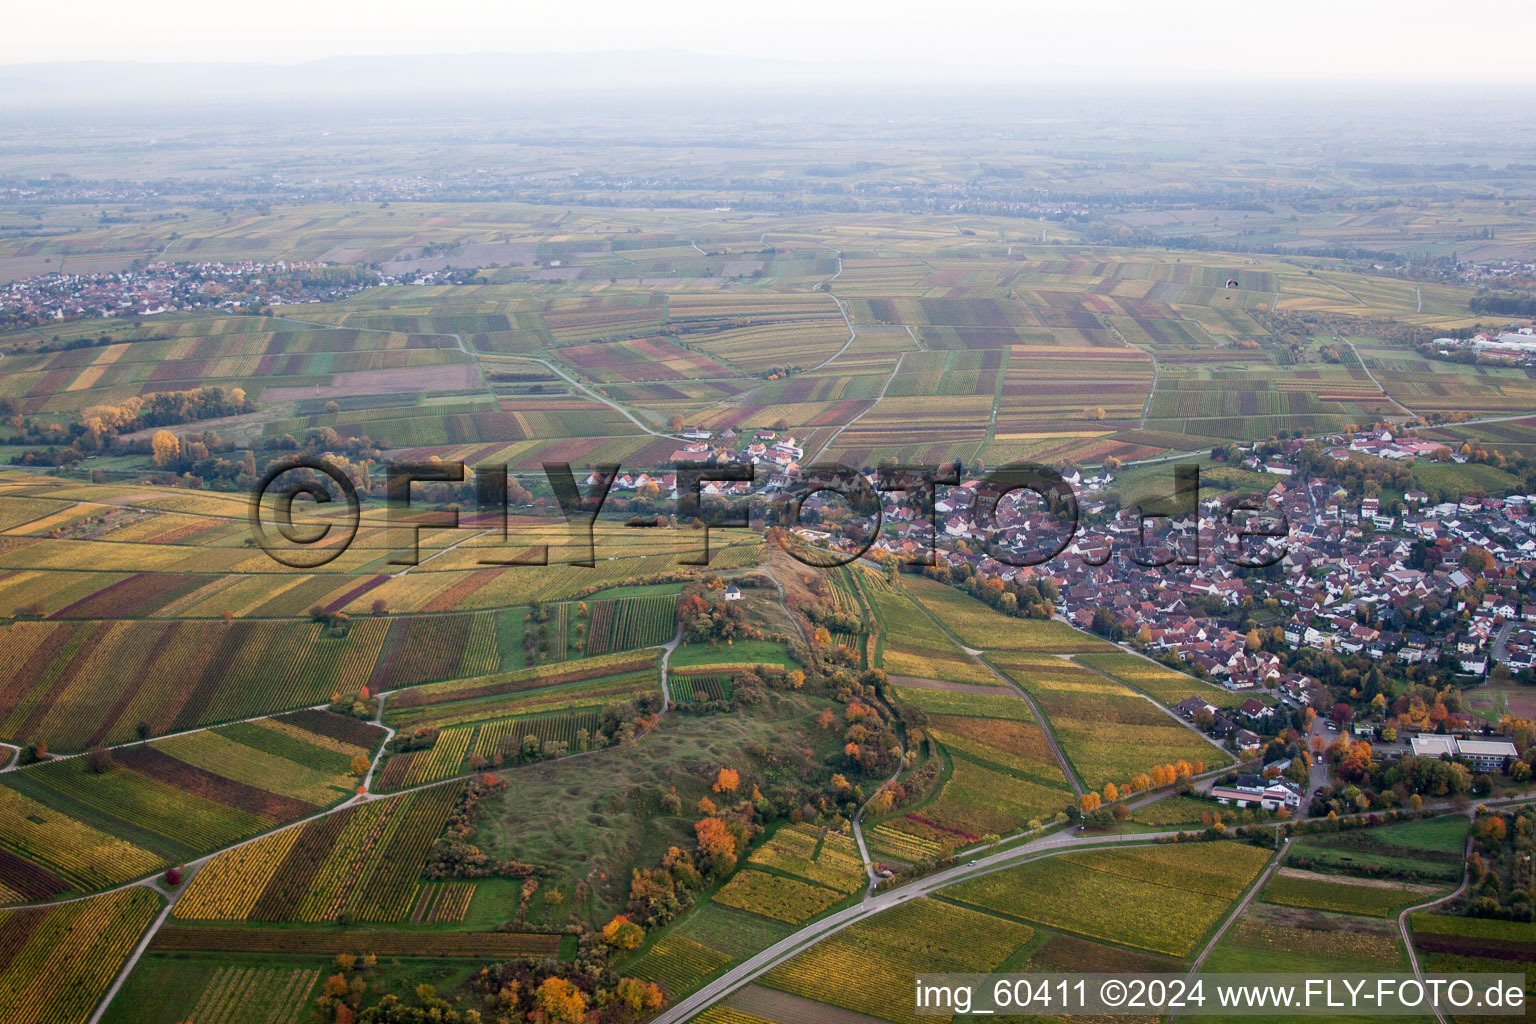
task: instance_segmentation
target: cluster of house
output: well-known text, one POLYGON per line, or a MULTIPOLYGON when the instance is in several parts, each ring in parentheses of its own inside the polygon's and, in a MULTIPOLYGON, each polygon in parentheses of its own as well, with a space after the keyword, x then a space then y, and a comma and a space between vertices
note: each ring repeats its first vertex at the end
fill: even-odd
POLYGON ((680 435, 686 444, 672 453, 670 459, 674 464, 709 463, 716 465, 749 465, 770 471, 764 479, 762 490, 769 492, 786 487, 804 455, 804 451, 793 436, 781 435, 775 430, 758 430, 745 439, 728 426, 717 435, 701 428, 685 428, 680 435))
MULTIPOLYGON (((688 428, 680 436, 689 443, 671 454, 670 459, 675 465, 708 464, 712 466, 753 466, 753 479, 739 481, 705 480, 697 487, 702 496, 728 499, 746 497, 756 493, 771 493, 788 485, 804 452, 792 436, 781 436, 774 430, 758 430, 746 444, 739 444, 740 437, 729 428, 717 435, 695 428, 688 428)), ((680 495, 677 472, 621 472, 612 482, 610 491, 618 495, 649 496, 658 501, 676 502, 680 495)), ((601 484, 601 477, 594 471, 582 481, 584 488, 601 484)))
POLYGON ((229 308, 253 302, 270 305, 298 301, 307 302, 344 297, 366 286, 368 279, 304 289, 302 293, 273 287, 269 277, 325 266, 314 261, 230 262, 211 261, 188 263, 155 262, 139 270, 91 274, 53 273, 14 280, 0 286, 0 313, 11 319, 37 323, 87 316, 149 315, 174 310, 229 308))
MULTIPOLYGON (((1430 504, 1426 493, 1409 491, 1402 516, 1385 515, 1374 497, 1355 502, 1330 482, 1283 476, 1268 493, 1265 513, 1285 524, 1280 578, 1245 572, 1222 556, 1236 545, 1254 545, 1238 536, 1220 500, 1201 502, 1200 515, 1182 523, 1149 523, 1149 534, 1164 526, 1156 550, 1182 564, 1151 566, 1132 559, 1143 532, 1137 510, 1123 510, 1106 521, 1086 522, 1062 555, 1036 566, 1011 565, 1040 550, 1042 537, 1060 537, 1060 524, 1041 509, 1003 503, 987 529, 979 528, 970 515, 980 484, 973 480, 951 489, 937 505, 938 534, 892 495, 875 549, 917 556, 935 547, 938 559, 1008 581, 1047 577, 1057 585, 1059 613, 1085 629, 1106 608, 1126 634, 1152 650, 1168 651, 1234 690, 1279 687, 1285 674, 1281 658, 1249 644, 1249 638, 1205 612, 1211 601, 1225 607, 1268 607, 1287 644, 1410 664, 1428 661, 1453 664, 1462 673, 1481 676, 1499 662, 1516 671, 1536 666, 1536 495, 1430 504), (1463 556, 1473 547, 1489 553, 1494 569, 1464 569, 1463 556), (1431 602, 1443 610, 1438 622, 1425 624, 1417 613, 1431 602), (1487 590, 1480 599, 1472 595, 1480 574, 1487 590), (1415 555, 1416 541, 1428 544, 1427 554, 1415 555)), ((1083 502, 1085 515, 1102 510, 1101 502, 1083 502)))
POLYGON ((1480 361, 1503 362, 1519 365, 1536 365, 1536 329, 1526 327, 1513 331, 1505 331, 1497 333, 1480 332, 1466 339, 1448 338, 1435 339, 1433 344, 1440 354, 1448 356, 1458 350, 1472 350, 1480 361))
MULTIPOLYGON (((1063 552, 1037 565, 1017 565, 1060 546, 1062 524, 1036 502, 1001 501, 987 524, 976 521, 983 482, 972 479, 941 491, 932 524, 902 492, 883 492, 882 525, 870 551, 920 559, 931 552, 942 562, 1006 581, 1050 580, 1056 586, 1058 614, 1087 629, 1105 609, 1128 636, 1152 652, 1170 652, 1212 680, 1235 690, 1273 689, 1296 703, 1306 702, 1308 681, 1287 674, 1283 658, 1211 614, 1212 606, 1258 608, 1289 645, 1399 662, 1449 664, 1467 675, 1482 676, 1500 662, 1514 671, 1536 667, 1536 494, 1432 504, 1425 492, 1407 492, 1400 515, 1386 512, 1377 498, 1355 499, 1327 480, 1303 478, 1284 455, 1260 516, 1283 525, 1283 538, 1258 544, 1282 556, 1280 574, 1249 573, 1228 557, 1235 547, 1254 552, 1254 538, 1242 539, 1222 498, 1201 502, 1197 517, 1147 523, 1150 548, 1142 548, 1143 524, 1134 508, 1111 513, 1095 494, 1107 481, 1064 472, 1068 483, 1083 490, 1081 525, 1063 552), (1472 548, 1491 556, 1493 568, 1466 568, 1472 548), (1421 612, 1428 605, 1442 610, 1428 622, 1421 612), (1137 560, 1137 552, 1163 556, 1137 560)), ((743 434, 689 429, 674 462, 753 465, 755 482, 705 482, 703 493, 727 497, 776 492, 792 482, 804 453, 795 439, 767 429, 743 434)), ((615 493, 640 492, 654 484, 659 498, 677 499, 676 474, 624 473, 614 483, 615 493)), ((1384 456, 1411 443, 1376 430, 1351 438, 1347 448, 1384 456)), ((837 542, 820 532, 815 540, 837 542)))
POLYGON ((1173 710, 1182 717, 1205 728, 1211 735, 1229 739, 1234 749, 1241 753, 1259 747, 1263 735, 1274 732, 1279 712, 1277 708, 1250 697, 1235 709, 1223 709, 1198 696, 1191 696, 1174 705, 1173 710))

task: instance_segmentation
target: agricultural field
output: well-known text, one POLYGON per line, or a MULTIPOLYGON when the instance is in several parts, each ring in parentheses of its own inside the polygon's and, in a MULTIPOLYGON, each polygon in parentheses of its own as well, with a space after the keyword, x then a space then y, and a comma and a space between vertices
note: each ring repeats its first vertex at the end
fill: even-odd
POLYGON ((682 703, 729 700, 732 692, 732 681, 729 673, 703 671, 669 673, 668 687, 673 701, 682 703))
MULTIPOLYGON (((1410 919, 1412 939, 1425 971, 1452 974, 1475 972, 1524 974, 1526 981, 1526 1002, 1528 1007, 1533 994, 1533 981, 1529 966, 1536 951, 1536 928, 1527 923, 1416 912, 1410 919)), ((1498 1019, 1490 1016, 1458 1015, 1457 1020, 1485 1022, 1498 1019)))
POLYGON ((638 977, 658 983, 674 999, 695 989, 707 979, 732 962, 732 957, 721 951, 685 936, 673 930, 651 945, 642 956, 629 965, 628 970, 638 977))
POLYGON ((1182 760, 1209 768, 1228 763, 1232 757, 1193 730, 1174 720, 1150 700, 1119 683, 1060 658, 1003 652, 988 659, 1036 699, 1085 788, 1099 790, 1108 782, 1119 787, 1158 764, 1175 764, 1182 760), (1135 735, 1135 742, 1126 742, 1127 735, 1135 735))
POLYGON ((779 874, 793 876, 847 895, 864 888, 866 879, 863 863, 853 839, 845 833, 828 831, 801 824, 782 827, 753 850, 746 863, 779 874))
POLYGON ((1272 854, 1268 851, 1229 843, 1155 846, 1064 854, 960 883, 943 891, 942 895, 966 905, 1086 937, 1180 958, 1187 956, 1222 917, 1230 903, 1258 876, 1272 854), (1125 907, 1139 908, 1136 914, 1123 913, 1125 907))
POLYGON ((1388 972, 1407 970, 1406 955, 1394 921, 1277 906, 1255 901, 1237 918, 1207 959, 1203 969, 1212 972, 1278 971, 1355 972, 1373 970, 1388 972))
POLYGON ((1289 862, 1320 872, 1359 878, 1391 877, 1429 883, 1455 883, 1460 881, 1467 833, 1466 822, 1458 817, 1445 817, 1375 828, 1328 834, 1309 835, 1293 839, 1289 862))
POLYGON ((343 916, 356 922, 398 922, 410 917, 430 847, 440 834, 460 790, 453 786, 437 786, 396 797, 362 804, 272 834, 222 853, 196 872, 173 912, 177 920, 332 923, 343 916))
POLYGON ((1196 696, 1218 707, 1237 707, 1249 697, 1222 687, 1215 686, 1137 655, 1121 651, 1109 653, 1083 653, 1072 656, 1075 662, 1118 680, 1133 689, 1146 694, 1165 706, 1171 707, 1190 696, 1196 696))
POLYGON ((717 903, 795 925, 801 924, 842 901, 846 895, 831 888, 766 871, 747 869, 739 872, 712 897, 717 903))
POLYGON ((87 1021, 139 939, 163 906, 162 898, 145 888, 135 887, 76 902, 36 908, 0 911, 0 1019, 9 1024, 82 1024, 87 1021))
POLYGON ((18 655, 0 669, 0 735, 19 742, 43 742, 58 753, 203 726, 328 702, 336 695, 368 688, 376 692, 435 680, 497 671, 501 664, 495 614, 481 614, 360 620, 340 632, 310 621, 19 621, 0 626, 3 642, 18 655))
MULTIPOLYGON (((467 980, 493 961, 573 957, 577 932, 630 911, 635 874, 697 844, 703 798, 752 824, 732 875, 708 878, 694 903, 613 961, 677 998, 864 893, 870 876, 845 822, 897 769, 867 770, 853 723, 832 730, 854 685, 795 647, 791 610, 808 592, 840 613, 831 662, 887 673, 878 698, 922 714, 902 736, 931 788, 861 822, 874 866, 914 865, 1049 821, 1084 789, 1124 786, 1157 764, 1228 765, 1232 759, 1163 710, 1193 693, 1228 708, 1242 699, 1057 622, 1006 617, 955 587, 858 563, 801 580, 778 573, 759 530, 712 530, 710 567, 691 566, 703 533, 666 515, 667 473, 741 456, 769 478, 787 464, 961 461, 966 479, 1015 459, 1097 467, 1408 415, 1460 412, 1516 420, 1435 426, 1432 437, 1536 452, 1536 379, 1522 370, 1427 361, 1399 337, 1471 328, 1471 286, 1408 279, 1397 257, 1526 258, 1533 236, 1518 192, 1469 168, 1410 203, 1369 164, 1276 169, 1234 155, 1219 174, 1231 201, 1207 210, 1193 158, 1124 158, 1144 130, 1074 139, 1065 162, 1055 132, 960 167, 919 139, 905 155, 868 158, 858 137, 810 160, 781 125, 764 146, 703 138, 689 125, 689 172, 640 143, 562 156, 541 130, 508 152, 519 201, 497 196, 496 173, 474 176, 474 203, 433 199, 429 177, 390 192, 420 159, 450 159, 464 142, 433 134, 385 159, 355 125, 342 137, 361 167, 318 171, 312 154, 265 153, 274 175, 209 199, 203 184, 237 162, 188 135, 132 140, 135 176, 155 183, 154 203, 3 201, 19 231, 0 232, 0 274, 78 273, 163 260, 305 260, 389 275, 391 283, 321 300, 35 320, 0 334, 0 570, 0 739, 26 753, 0 777, 0 905, 0 993, 0 1024, 85 1024, 141 937, 155 932, 102 1024, 284 1024, 309 1017, 338 955, 379 957, 368 996, 429 984, 468 1002, 467 980), (354 544, 312 569, 279 565, 250 536, 248 492, 266 465, 299 452, 344 459, 364 498, 354 544), (419 484, 423 502, 459 508, 460 527, 421 529, 414 566, 397 557, 411 542, 383 498, 387 462, 507 465, 517 481, 504 534, 472 482, 419 484), (743 631, 730 640, 680 643, 667 657, 669 709, 661 707, 662 651, 677 635, 680 592, 716 577, 741 583, 743 631), (143 420, 119 441, 101 440, 103 409, 205 385, 240 389, 252 404, 229 416, 143 420), (543 477, 551 463, 652 474, 661 489, 616 484, 588 542, 543 477), (1010 190, 1075 197, 1046 220, 1019 201, 1002 217, 966 197, 1005 179, 1010 190), (805 669, 804 689, 737 687, 733 679, 759 666, 805 669), (471 845, 491 870, 458 873, 444 858, 471 845), (1314 210, 1284 201, 1310 176, 1324 198, 1314 210), (744 780, 728 802, 710 784, 727 765, 744 780), (290 178, 336 198, 289 201, 290 178), (320 710, 356 693, 353 718, 320 710)), ((1269 862, 1268 850, 1216 842, 1077 850, 965 881, 827 936, 696 1018, 709 1024, 874 1020, 919 1024, 907 997, 916 971, 1022 969, 1177 970, 1269 862)), ((1392 916, 1458 881, 1464 827, 1439 821, 1304 837, 1215 949, 1209 969, 1401 969, 1392 916)), ((1430 967, 1529 960, 1529 929, 1425 916, 1414 931, 1430 967)), ((13 145, 17 176, 43 192, 120 174, 76 139, 49 136, 13 145)), ((1424 463, 1413 478, 1436 499, 1516 484, 1493 466, 1424 463)), ((1207 805, 1178 796, 1137 808, 1132 830, 1197 822, 1207 805)), ((1228 466, 1212 480, 1234 490, 1262 479, 1228 466)), ((1123 489, 1166 465, 1124 466, 1123 489)))
POLYGON ((182 1020, 212 1024, 261 1024, 296 1019, 306 1011, 324 975, 321 966, 229 966, 198 960, 161 958, 151 954, 133 974, 120 999, 114 1001, 103 1019, 114 1024, 173 1024, 182 1020))
POLYGON ((1292 842, 1285 865, 1273 875, 1258 896, 1265 904, 1378 918, 1395 918, 1399 910, 1450 892, 1461 880, 1468 823, 1457 816, 1398 824, 1380 828, 1299 837, 1292 842))
POLYGON ((1028 925, 938 900, 916 899, 839 931, 766 974, 758 983, 767 987, 902 1024, 922 1024, 924 1018, 914 1014, 911 1000, 912 978, 916 973, 988 972, 1029 941, 1034 932, 1028 925))
POLYGON ((921 576, 909 576, 903 578, 903 587, 933 614, 967 646, 979 649, 1016 651, 1034 654, 1072 654, 1113 651, 1112 646, 1060 622, 1008 617, 958 589, 921 576))
POLYGON ((873 593, 872 598, 881 627, 881 637, 877 652, 879 664, 890 676, 948 680, 963 683, 1001 686, 1001 680, 969 656, 908 596, 895 590, 873 593))
POLYGON ((482 679, 465 681, 469 686, 430 693, 402 706, 386 707, 385 723, 404 731, 437 730, 426 747, 388 754, 376 779, 375 788, 384 793, 518 760, 519 756, 576 752, 607 744, 613 737, 601 730, 603 711, 660 691, 655 652, 634 656, 608 656, 617 674, 532 688, 521 685, 569 676, 586 677, 603 670, 586 662, 564 663, 572 667, 564 673, 544 668, 509 674, 524 678, 487 683, 482 679))
POLYGON ((971 845, 987 834, 1004 835, 1023 830, 1031 820, 1047 820, 1074 802, 1075 796, 1026 701, 1005 690, 996 694, 900 686, 894 689, 896 700, 928 713, 927 735, 941 746, 949 764, 933 797, 882 823, 873 849, 898 861, 915 861, 933 855, 944 845, 971 845))
POLYGON ((191 733, 152 743, 116 749, 101 773, 81 757, 41 762, 6 774, 0 798, 0 848, 6 855, 0 870, 0 890, 29 898, 104 887, 213 850, 319 811, 351 797, 356 783, 354 759, 368 760, 385 733, 378 727, 324 712, 310 711, 191 733))
POLYGON ((1402 908, 1426 901, 1441 890, 1440 886, 1391 882, 1383 880, 1351 878, 1282 867, 1267 883, 1260 895, 1265 903, 1283 906, 1306 908, 1381 918, 1392 917, 1402 908))

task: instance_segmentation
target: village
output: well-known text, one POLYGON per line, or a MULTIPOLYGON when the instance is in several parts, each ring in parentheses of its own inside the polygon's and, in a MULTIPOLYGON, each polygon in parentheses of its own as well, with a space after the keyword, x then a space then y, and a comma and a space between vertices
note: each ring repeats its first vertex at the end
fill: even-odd
MULTIPOLYGON (((939 490, 932 521, 900 492, 884 492, 878 532, 829 510, 795 531, 808 543, 883 561, 935 561, 925 572, 978 594, 995 578, 1008 598, 1025 585, 1052 596, 1054 616, 1250 698, 1225 710, 1193 697, 1175 710, 1239 753, 1255 754, 1305 708, 1328 743, 1343 735, 1370 743, 1378 759, 1390 761, 1409 755, 1462 760, 1476 770, 1498 773, 1515 761, 1515 747, 1488 719, 1459 708, 1416 723, 1407 700, 1348 703, 1327 680, 1297 669, 1318 657, 1353 666, 1357 674, 1473 689, 1489 680, 1529 681, 1536 666, 1536 494, 1435 501, 1425 491, 1409 490, 1388 505, 1302 471, 1299 439, 1264 457, 1249 445, 1242 465, 1274 480, 1268 492, 1242 502, 1256 519, 1243 528, 1232 494, 1204 497, 1188 518, 1145 517, 1115 502, 1113 473, 1065 468, 1064 477, 1078 496, 1081 524, 1063 548, 1061 522, 1035 499, 998 501, 990 523, 979 522, 986 482, 978 477, 939 490)), ((673 459, 675 465, 752 466, 754 482, 705 481, 700 492, 721 499, 783 496, 801 470, 796 440, 768 429, 741 436, 690 429, 673 459)), ((1359 456, 1397 462, 1428 457, 1443 446, 1378 429, 1320 439, 1324 456, 1337 461, 1359 456)), ((1286 763, 1269 764, 1265 775, 1218 785, 1214 797, 1254 806, 1295 808, 1306 786, 1284 782, 1286 763)), ((621 474, 613 494, 666 501, 677 497, 677 474, 621 474)))
POLYGON ((13 280, 0 287, 0 326, 33 326, 87 317, 132 318, 178 310, 223 309, 239 310, 286 304, 318 302, 344 297, 379 282, 376 275, 314 261, 152 262, 139 269, 126 269, 119 272, 82 274, 57 272, 13 280))

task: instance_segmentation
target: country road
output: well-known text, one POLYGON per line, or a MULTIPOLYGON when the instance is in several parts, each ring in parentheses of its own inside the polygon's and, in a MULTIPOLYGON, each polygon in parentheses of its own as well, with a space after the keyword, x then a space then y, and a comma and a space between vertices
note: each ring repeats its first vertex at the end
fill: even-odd
POLYGON ((891 889, 806 926, 740 964, 654 1018, 649 1024, 681 1024, 721 999, 765 973, 802 950, 851 925, 914 898, 928 895, 963 880, 1078 849, 1122 843, 1147 845, 1158 838, 1178 834, 1174 831, 1113 836, 1087 836, 1074 832, 1060 832, 1031 844, 977 859, 891 889))
POLYGON ((841 434, 878 405, 885 396, 890 385, 898 374, 906 353, 901 352, 898 357, 891 373, 885 382, 876 398, 863 410, 840 426, 836 430, 809 461, 813 464, 827 451, 841 434))
MULTIPOLYGON (((1444 896, 1404 909, 1398 916, 1397 922, 1399 931, 1407 952, 1411 968, 1415 976, 1422 984, 1424 980, 1424 973, 1415 949, 1408 923, 1412 914, 1443 904, 1457 897, 1466 890, 1471 878, 1470 871, 1470 856, 1472 852, 1472 839, 1469 834, 1464 851, 1464 868, 1462 881, 1454 891, 1444 896)), ((1448 1024, 1443 1012, 1437 1004, 1433 1009, 1440 1024, 1448 1024)))
MULTIPOLYGON (((1193 982, 1205 961, 1234 922, 1241 916, 1257 893, 1261 891, 1273 873, 1280 865, 1289 849, 1289 841, 1288 837, 1278 854, 1274 856, 1261 874, 1248 888, 1239 903, 1228 911, 1220 926, 1207 942, 1192 964, 1187 976, 1189 981, 1193 982)), ((1178 1013, 1169 1013, 1166 1019, 1167 1024, 1172 1024, 1178 1013)))
POLYGON ((1349 347, 1360 367, 1372 384, 1376 386, 1383 396, 1396 405, 1411 417, 1416 417, 1420 415, 1405 405, 1390 394, 1377 379, 1369 368, 1352 341, 1335 336, 1335 341, 1343 341, 1349 347))
POLYGON ((1005 687, 1024 700, 1052 751, 1066 780, 1079 798, 1084 795, 1085 789, 1075 770, 1061 748, 1047 717, 1031 695, 1027 691, 987 662, 983 656, 984 650, 967 647, 946 624, 920 601, 914 602, 933 623, 974 661, 1000 680, 1005 687))
MULTIPOLYGON (((526 769, 546 767, 557 761, 590 756, 617 749, 612 747, 596 748, 566 755, 561 758, 537 761, 484 772, 462 774, 382 794, 365 789, 383 759, 388 740, 395 732, 382 723, 385 701, 394 691, 380 693, 373 722, 386 729, 387 734, 371 762, 362 787, 364 791, 340 803, 205 854, 182 864, 183 880, 177 888, 169 892, 159 886, 160 870, 148 876, 107 889, 63 900, 5 905, 6 911, 35 906, 52 906, 94 899, 111 892, 134 887, 149 888, 167 899, 167 903, 144 933, 87 1022, 97 1024, 159 930, 168 918, 180 896, 188 890, 197 869, 231 850, 264 840, 273 835, 372 801, 393 799, 412 792, 448 785, 462 785, 469 776, 481 774, 510 775, 526 769)), ((662 706, 657 715, 658 724, 670 706, 669 660, 681 639, 680 627, 670 641, 654 648, 663 652, 659 662, 662 706)), ((222 724, 186 731, 200 732, 230 724, 222 724)), ((243 720, 250 721, 276 716, 266 715, 243 720)))
MULTIPOLYGON (((527 355, 517 355, 506 358, 538 363, 588 397, 613 409, 625 417, 635 426, 649 435, 682 441, 678 435, 657 431, 640 420, 628 409, 592 388, 549 361, 539 357, 527 355)), ((349 327, 303 320, 284 316, 278 316, 273 318, 315 327, 387 334, 395 333, 381 328, 349 327)), ((446 337, 454 339, 460 352, 472 358, 478 370, 480 366, 479 358, 466 344, 461 334, 452 332, 421 332, 422 337, 446 337)))

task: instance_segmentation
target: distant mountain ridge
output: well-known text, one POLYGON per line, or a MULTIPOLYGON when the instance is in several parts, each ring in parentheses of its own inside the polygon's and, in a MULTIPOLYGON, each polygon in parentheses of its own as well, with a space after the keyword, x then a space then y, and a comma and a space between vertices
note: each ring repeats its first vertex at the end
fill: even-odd
POLYGON ((373 57, 336 57, 294 64, 216 63, 59 62, 0 66, 0 106, 24 103, 65 104, 85 101, 124 103, 177 99, 265 99, 321 93, 334 97, 458 95, 572 95, 703 89, 807 91, 836 87, 864 92, 887 92, 947 85, 959 87, 994 86, 1070 78, 1082 83, 1092 80, 1090 71, 1061 65, 967 66, 927 62, 805 62, 732 57, 656 49, 597 53, 483 53, 373 57))

